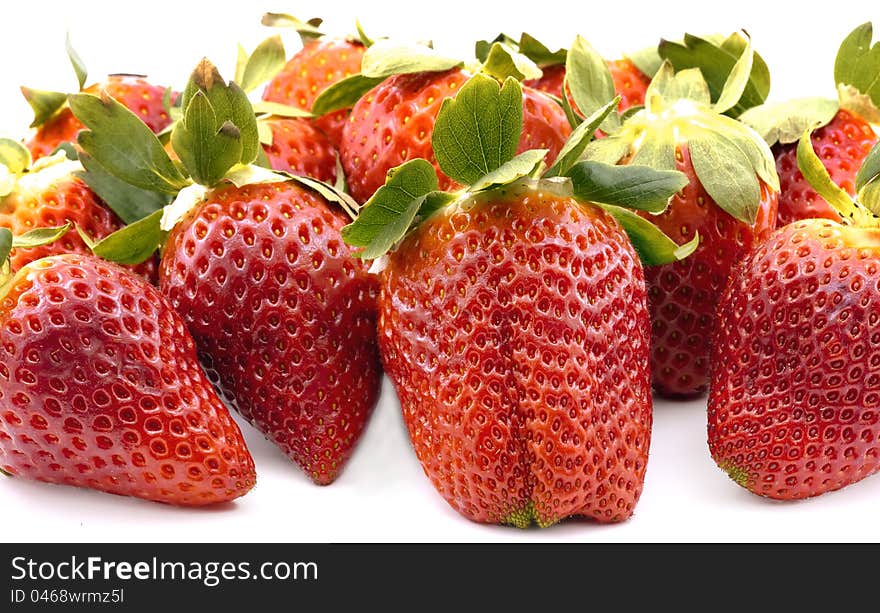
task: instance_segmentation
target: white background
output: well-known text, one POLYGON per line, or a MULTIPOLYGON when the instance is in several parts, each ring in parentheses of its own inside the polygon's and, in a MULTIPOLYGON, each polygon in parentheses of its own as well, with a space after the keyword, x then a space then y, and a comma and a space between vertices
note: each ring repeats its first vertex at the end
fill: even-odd
MULTIPOLYGON (((460 517, 435 493, 411 451, 392 387, 387 381, 375 416, 343 475, 331 487, 315 487, 279 451, 245 423, 243 429, 257 465, 259 485, 240 501, 212 509, 189 510, 89 491, 12 479, 0 479, 3 539, 18 541, 617 541, 880 541, 880 477, 872 477, 843 491, 796 503, 778 503, 755 497, 732 483, 712 462, 705 443, 705 401, 655 402, 655 427, 644 493, 633 518, 624 524, 605 526, 575 520, 540 531, 476 525, 460 517)), ((880 9, 870 15, 869 3, 838 1, 832 7, 747 0, 724 4, 701 1, 553 2, 544 5, 553 12, 536 12, 539 3, 496 3, 456 0, 428 3, 392 1, 202 2, 156 0, 107 2, 34 0, 4 4, 3 35, 0 39, 0 133, 24 137, 31 113, 17 89, 19 85, 70 91, 76 82, 63 54, 66 29, 90 70, 90 82, 109 72, 147 73, 156 83, 182 86, 190 70, 204 54, 231 76, 238 41, 249 49, 271 32, 258 24, 264 10, 294 12, 301 17, 324 16, 329 33, 350 33, 357 15, 369 33, 413 40, 433 39, 438 50, 469 58, 473 40, 505 31, 517 36, 523 28, 546 42, 566 47, 578 32, 608 56, 653 44, 662 36, 747 29, 773 72, 772 99, 806 95, 833 95, 833 59, 840 40, 856 25, 873 18, 880 29, 880 9)), ((299 47, 295 33, 284 33, 289 56, 299 47)))

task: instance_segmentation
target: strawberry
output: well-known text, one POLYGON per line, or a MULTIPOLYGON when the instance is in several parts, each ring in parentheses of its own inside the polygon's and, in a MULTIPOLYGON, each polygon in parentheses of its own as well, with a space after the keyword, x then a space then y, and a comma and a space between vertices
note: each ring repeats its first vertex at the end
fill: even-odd
POLYGON ((263 147, 272 169, 312 178, 329 183, 335 182, 337 177, 337 156, 335 147, 328 137, 311 122, 301 118, 270 117, 261 121, 271 130, 271 143, 263 143, 263 147))
POLYGON ((669 208, 659 215, 642 214, 679 243, 699 239, 700 245, 690 258, 651 268, 647 273, 649 302, 652 316, 652 368, 654 389, 666 396, 690 396, 705 391, 708 383, 709 344, 718 297, 728 278, 732 266, 769 235, 775 224, 778 182, 769 148, 756 133, 723 113, 736 103, 749 75, 742 63, 715 104, 711 103, 710 88, 697 69, 686 69, 674 75, 670 62, 664 63, 648 90, 645 109, 636 113, 608 137, 589 145, 586 158, 625 164, 645 164, 658 169, 676 168, 688 177, 688 185, 672 198, 669 208))
POLYGON ((871 54, 872 26, 869 22, 855 29, 841 44, 835 64, 835 79, 839 99, 808 98, 761 106, 745 113, 741 119, 761 133, 773 148, 781 187, 777 226, 782 226, 799 219, 820 218, 841 221, 835 208, 818 196, 800 172, 797 164, 796 141, 807 127, 821 126, 812 134, 812 143, 835 183, 854 196, 855 175, 870 150, 879 141, 870 123, 880 123, 880 90, 874 85, 880 77, 880 57, 877 46, 871 54))
POLYGON ((713 362, 708 415, 708 443, 713 459, 733 480, 753 493, 777 499, 806 498, 842 488, 880 470, 880 416, 876 409, 880 364, 876 356, 880 340, 876 331, 880 302, 875 280, 880 266, 880 235, 876 214, 880 209, 880 147, 868 159, 873 170, 856 179, 856 189, 866 208, 852 201, 845 189, 834 185, 821 159, 812 149, 808 130, 797 149, 798 161, 806 178, 845 222, 817 219, 798 220, 781 228, 739 264, 721 298, 713 347, 713 362))
POLYGON ((0 468, 9 475, 52 483, 77 486, 178 505, 197 506, 232 500, 250 491, 255 481, 254 464, 239 430, 198 365, 194 345, 182 321, 156 289, 135 275, 91 256, 68 254, 33 261, 0 284, 0 468))
MULTIPOLYGON (((362 41, 353 39, 325 37, 315 30, 313 21, 306 24, 297 21, 303 41, 303 48, 292 56, 282 69, 268 84, 263 94, 264 100, 293 106, 309 112, 318 96, 330 86, 344 79, 360 72, 362 60, 366 47, 362 41)), ((334 112, 314 119, 313 124, 324 132, 336 149, 340 145, 344 125, 350 109, 340 109, 334 112)), ((263 24, 276 25, 279 19, 290 17, 270 14, 264 17, 263 24)))
MULTIPOLYGON (((166 99, 169 94, 167 89, 150 83, 142 75, 117 74, 109 75, 105 81, 93 84, 83 90, 87 77, 87 69, 67 39, 67 53, 78 79, 80 91, 96 94, 105 91, 141 118, 154 132, 158 133, 171 124, 166 99)), ((66 94, 22 87, 21 91, 36 115, 30 127, 37 128, 26 144, 35 160, 51 154, 63 143, 73 143, 83 127, 66 104, 66 94)), ((170 94, 169 100, 176 100, 176 94, 170 94)))
MULTIPOLYGON (((458 68, 443 71, 411 73, 392 76, 378 85, 357 102, 346 125, 340 149, 340 157, 353 197, 360 202, 366 201, 384 182, 385 176, 390 169, 410 159, 421 158, 434 162, 434 155, 431 145, 434 123, 442 104, 471 78, 470 74, 458 68)), ((548 161, 552 163, 571 131, 563 111, 552 99, 533 89, 523 87, 524 128, 518 151, 542 148, 549 149, 548 161)), ((455 186, 435 162, 435 167, 440 173, 440 188, 445 189, 455 186)))
POLYGON ((170 137, 181 166, 174 165, 158 140, 133 116, 109 97, 73 96, 71 105, 90 130, 79 137, 81 146, 120 180, 136 185, 160 181, 158 189, 178 192, 171 205, 121 232, 129 241, 143 244, 142 254, 150 254, 162 243, 160 288, 187 325, 216 386, 237 410, 274 442, 318 484, 332 483, 348 460, 379 397, 381 373, 375 328, 377 286, 363 262, 353 257, 339 235, 354 202, 333 188, 311 179, 288 177, 251 165, 259 151, 257 120, 245 94, 235 83, 227 84, 206 59, 194 72, 183 98, 183 117, 170 137), (127 165, 107 143, 119 133, 145 146, 141 156, 155 166, 127 165))
MULTIPOLYGON (((102 239, 122 227, 123 222, 78 175, 84 168, 77 162, 68 160, 62 152, 55 156, 43 158, 31 166, 29 152, 19 144, 5 139, 0 145, 12 158, 3 155, 7 160, 14 159, 13 168, 4 167, 10 180, 0 200, 0 228, 7 228, 15 234, 21 234, 37 228, 67 224, 75 225, 81 233, 94 240, 102 239)), ((66 253, 90 254, 88 246, 78 232, 69 232, 58 241, 26 250, 13 249, 11 255, 12 270, 18 270, 30 262, 51 255, 66 253)), ((154 283, 157 278, 157 263, 155 258, 129 268, 154 283)))
POLYGON ((501 88, 495 79, 479 73, 461 85, 457 96, 443 104, 433 126, 434 160, 414 159, 396 168, 342 235, 349 244, 364 248, 358 255, 382 262, 378 328, 383 364, 395 387, 414 450, 432 484, 453 508, 472 521, 527 527, 532 522, 543 527, 573 515, 605 522, 625 521, 632 513, 641 493, 650 442, 652 414, 648 360, 649 324, 643 270, 637 253, 616 215, 634 232, 643 249, 661 243, 668 259, 677 245, 654 229, 628 210, 588 201, 630 191, 629 205, 641 202, 648 184, 665 186, 652 196, 661 209, 684 181, 681 173, 576 161, 588 138, 619 101, 611 100, 580 129, 542 179, 533 178, 548 152, 531 150, 514 157, 519 148, 526 103, 517 80, 509 77, 501 88), (434 162, 449 180, 466 187, 457 194, 442 193, 434 162))

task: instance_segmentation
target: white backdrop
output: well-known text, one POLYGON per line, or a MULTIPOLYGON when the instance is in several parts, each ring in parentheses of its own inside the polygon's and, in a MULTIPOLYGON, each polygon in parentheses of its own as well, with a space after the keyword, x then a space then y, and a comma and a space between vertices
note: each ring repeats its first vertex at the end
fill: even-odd
MULTIPOLYGON (((377 412, 349 465, 336 483, 323 489, 313 485, 280 452, 246 424, 242 426, 258 467, 258 487, 237 502, 216 509, 188 510, 82 490, 0 478, 0 503, 4 520, 4 541, 471 541, 494 540, 605 541, 784 541, 817 540, 880 541, 880 475, 842 491, 794 504, 762 500, 733 484, 711 461, 705 441, 705 402, 656 402, 654 434, 644 494, 631 521, 609 527, 576 520, 541 531, 475 525, 457 515, 431 488, 409 446, 393 390, 387 380, 377 412)), ((663 37, 747 28, 773 72, 772 99, 805 95, 833 95, 833 59, 840 40, 856 25, 873 18, 880 30, 880 9, 871 14, 867 2, 836 1, 834 11, 765 1, 745 0, 724 7, 702 1, 629 1, 625 3, 554 2, 554 13, 534 13, 536 3, 503 3, 443 0, 444 13, 429 3, 390 1, 208 2, 153 0, 146 2, 80 0, 74 2, 39 0, 5 5, 3 35, 0 39, 0 134, 18 137, 25 135, 31 112, 16 88, 22 84, 42 89, 72 90, 76 81, 64 55, 64 34, 68 30, 94 81, 109 72, 146 73, 157 83, 181 86, 200 57, 208 56, 230 77, 238 41, 250 49, 270 32, 258 24, 264 10, 291 12, 301 17, 324 16, 328 32, 348 33, 357 15, 369 33, 413 40, 433 39, 438 50, 469 57, 474 39, 490 37, 502 30, 517 36, 523 28, 548 43, 565 46, 580 32, 607 56, 646 46, 663 37)), ((287 31, 288 55, 298 48, 298 36, 287 31)))

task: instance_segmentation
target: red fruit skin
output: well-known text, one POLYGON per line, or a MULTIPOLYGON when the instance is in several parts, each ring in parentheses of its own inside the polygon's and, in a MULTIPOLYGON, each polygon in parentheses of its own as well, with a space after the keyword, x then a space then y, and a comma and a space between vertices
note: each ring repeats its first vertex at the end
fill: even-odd
MULTIPOLYGON (((293 106, 310 111, 314 102, 323 91, 335 83, 360 72, 362 58, 366 48, 359 42, 345 39, 322 37, 306 43, 300 51, 294 55, 266 87, 262 99, 293 106)), ((313 120, 313 124, 324 132, 337 149, 341 141, 343 128, 350 109, 343 109, 313 120)))
MULTIPOLYGON (((457 184, 441 172, 433 153, 432 138, 434 124, 444 99, 454 96, 470 76, 459 68, 447 71, 398 75, 388 78, 362 97, 355 105, 346 124, 340 149, 340 157, 352 196, 363 204, 385 182, 387 171, 412 159, 422 158, 431 162, 437 171, 441 189, 455 189, 457 184)), ((562 108, 546 95, 525 86, 523 90, 523 131, 517 153, 532 149, 548 149, 547 162, 552 163, 571 131, 562 108)))
MULTIPOLYGON (((645 94, 651 79, 645 75, 628 59, 607 61, 616 92, 622 96, 618 108, 620 113, 634 106, 644 105, 645 94)), ((542 78, 524 81, 526 85, 559 98, 561 94, 566 71, 564 63, 542 68, 543 73, 542 78)), ((574 108, 574 103, 569 94, 569 101, 574 108)))
MULTIPOLYGON (((870 124, 860 117, 845 110, 839 110, 830 123, 813 132, 811 140, 814 149, 834 182, 851 195, 855 195, 855 178, 865 158, 878 139, 870 124)), ((813 218, 824 218, 838 222, 842 221, 840 216, 806 181, 797 165, 797 143, 782 145, 777 145, 773 148, 780 185, 777 228, 797 220, 813 218)))
POLYGON ((856 482, 880 469, 880 298, 876 286, 880 265, 880 230, 847 227, 825 220, 803 220, 783 227, 738 266, 720 300, 712 353, 712 375, 708 406, 708 442, 713 459, 738 482, 754 493, 776 499, 794 499, 818 495, 856 482))
POLYGON ((618 223, 599 209, 548 193, 526 191, 435 214, 409 235, 391 256, 383 274, 379 303, 379 336, 384 366, 397 391, 412 444, 427 476, 449 505, 475 522, 548 525, 568 516, 585 516, 601 522, 623 521, 631 515, 642 488, 651 434, 652 404, 648 366, 649 322, 641 263, 618 223))
MULTIPOLYGON (((97 95, 105 91, 144 121, 153 132, 158 133, 170 124, 171 120, 164 104, 165 88, 151 84, 142 77, 127 75, 111 75, 105 82, 89 86, 84 92, 97 95)), ((34 160, 49 155, 61 144, 67 142, 76 142, 77 135, 84 127, 73 114, 69 107, 65 107, 38 128, 26 145, 30 151, 34 160)))
MULTIPOLYGON (((121 220, 78 178, 68 175, 39 192, 17 189, 0 200, 0 226, 10 229, 14 235, 20 235, 39 227, 55 227, 70 223, 72 229, 59 239, 46 245, 25 249, 13 249, 11 253, 11 265, 14 272, 30 262, 49 256, 70 253, 90 255, 91 251, 83 241, 74 226, 78 227, 94 240, 100 240, 123 226, 121 220)), ((152 258, 141 264, 125 267, 153 283, 157 281, 157 260, 152 258)))
POLYGON ((185 321, 198 346, 200 356, 216 386, 235 407, 319 484, 332 483, 350 456, 377 401, 381 382, 381 368, 376 339, 376 308, 377 282, 362 260, 353 257, 338 233, 349 220, 315 193, 292 182, 220 188, 179 223, 169 235, 160 267, 160 288, 185 321))
POLYGON ((695 252, 683 260, 646 269, 649 302, 652 320, 652 340, 651 363, 654 389, 661 395, 671 397, 687 397, 703 393, 709 384, 709 348, 718 299, 726 284, 733 266, 746 256, 754 246, 767 238, 775 227, 777 193, 765 185, 761 185, 762 196, 755 223, 751 225, 736 219, 717 206, 698 180, 686 146, 680 146, 676 153, 676 169, 686 174, 689 183, 682 191, 675 195, 666 211, 659 215, 643 214, 680 245, 686 243, 699 233, 701 242, 695 252))
POLYGON ((334 183, 337 177, 336 165, 337 161, 336 149, 325 134, 315 127, 312 122, 298 118, 278 118, 267 121, 273 136, 272 144, 262 146, 273 169, 313 178, 330 184, 334 183))
POLYGON ((192 340, 182 321, 155 288, 119 267, 90 256, 64 255, 36 261, 19 272, 5 297, 0 298, 0 467, 11 475, 52 483, 84 487, 178 505, 199 506, 232 500, 248 492, 256 482, 253 462, 238 428, 200 368, 192 340))

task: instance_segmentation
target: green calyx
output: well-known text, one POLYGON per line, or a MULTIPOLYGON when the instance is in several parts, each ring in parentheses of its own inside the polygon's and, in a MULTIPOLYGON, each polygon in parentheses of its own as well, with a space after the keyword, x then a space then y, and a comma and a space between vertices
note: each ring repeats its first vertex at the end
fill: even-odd
POLYGON ((736 118, 748 109, 764 103, 770 91, 770 72, 764 60, 752 50, 750 37, 744 32, 738 32, 725 37, 719 35, 700 37, 686 33, 682 42, 662 40, 657 50, 660 58, 670 63, 675 70, 699 69, 708 88, 711 100, 719 107, 718 111, 736 118), (741 83, 737 88, 730 88, 730 78, 740 79, 741 83))
POLYGON ((266 12, 263 16, 261 20, 262 25, 270 27, 290 28, 295 30, 301 38, 304 44, 312 40, 322 37, 323 33, 319 29, 323 22, 322 18, 313 18, 306 21, 301 20, 291 14, 266 12))
POLYGON ((462 61, 441 55, 426 45, 403 45, 387 39, 380 39, 368 47, 362 60, 361 72, 341 80, 327 88, 316 98, 311 110, 314 115, 319 116, 351 107, 368 91, 389 77, 396 75, 423 72, 440 72, 465 65, 462 61))
POLYGON ((13 191, 18 180, 18 178, 31 168, 32 158, 29 150, 21 142, 6 138, 0 138, 0 199, 13 191))
MULTIPOLYGON (((34 89, 22 86, 20 90, 34 113, 34 118, 29 127, 35 128, 40 127, 57 114, 66 104, 68 94, 60 92, 34 89)), ((65 40, 65 46, 68 58, 75 74, 78 84, 78 91, 82 90, 88 77, 88 73, 84 63, 73 47, 68 33, 65 40)))
POLYGON ((607 138, 590 144, 584 154, 586 158, 611 164, 622 162, 647 166, 656 170, 674 170, 678 164, 681 149, 687 148, 695 172, 700 182, 718 206, 739 220, 750 224, 754 223, 761 201, 761 182, 778 192, 779 186, 774 159, 767 144, 753 129, 719 112, 731 101, 735 99, 749 73, 748 62, 741 63, 741 69, 731 74, 727 87, 731 95, 723 93, 713 105, 708 85, 698 69, 688 69, 675 73, 670 63, 665 62, 647 90, 645 108, 631 116, 619 131, 607 138))
POLYGON ((880 123, 880 42, 872 45, 873 33, 871 21, 857 27, 842 42, 835 60, 834 75, 841 107, 854 113, 872 123, 880 123))
POLYGON ((866 158, 857 175, 855 184, 856 194, 854 198, 834 182, 812 145, 811 136, 814 126, 806 129, 798 143, 797 152, 797 162, 803 176, 813 188, 841 217, 846 224, 861 227, 880 228, 880 146, 875 146, 866 158))
POLYGON ((251 54, 247 53, 243 47, 239 44, 234 80, 246 92, 251 92, 260 85, 270 80, 279 73, 286 63, 286 53, 280 36, 276 35, 266 39, 257 46, 251 54))
POLYGON ((672 196, 686 185, 686 176, 674 170, 657 170, 644 166, 618 166, 600 162, 579 159, 598 127, 616 107, 618 99, 613 97, 575 130, 554 164, 547 170, 543 160, 547 151, 535 150, 515 154, 522 131, 522 90, 518 81, 510 76, 502 83, 479 72, 463 86, 455 98, 444 101, 435 124, 432 142, 437 163, 445 174, 466 187, 455 193, 439 192, 437 176, 433 166, 424 159, 412 160, 392 170, 385 183, 363 207, 355 221, 343 229, 343 238, 350 245, 359 249, 357 256, 367 259, 380 258, 395 247, 410 231, 439 210, 453 206, 465 207, 521 190, 542 190, 599 206, 617 218, 647 265, 664 263, 685 257, 695 249, 699 239, 681 248, 647 220, 635 214, 633 210, 659 212, 665 209, 672 196))

